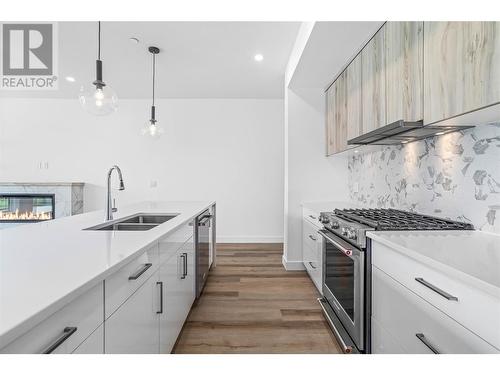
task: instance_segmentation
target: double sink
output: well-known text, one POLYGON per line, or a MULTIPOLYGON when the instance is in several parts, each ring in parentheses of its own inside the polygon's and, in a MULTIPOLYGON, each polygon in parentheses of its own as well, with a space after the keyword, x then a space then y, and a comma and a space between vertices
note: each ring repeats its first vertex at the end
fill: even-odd
POLYGON ((112 222, 108 222, 84 229, 87 230, 112 231, 147 231, 179 215, 180 214, 158 214, 138 213, 112 222))

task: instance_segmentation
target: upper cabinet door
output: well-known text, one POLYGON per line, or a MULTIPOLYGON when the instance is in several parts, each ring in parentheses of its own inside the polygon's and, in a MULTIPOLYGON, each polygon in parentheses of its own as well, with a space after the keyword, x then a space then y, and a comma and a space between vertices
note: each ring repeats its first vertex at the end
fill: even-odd
POLYGON ((428 124, 445 119, 500 102, 500 22, 424 22, 424 29, 424 123, 428 124))
POLYGON ((361 54, 358 54, 346 69, 346 84, 347 106, 347 140, 355 138, 362 134, 362 101, 361 78, 361 54))
POLYGON ((386 123, 389 124, 399 120, 412 121, 418 121, 423 119, 423 22, 387 22, 384 27, 385 29, 385 53, 386 96, 387 100, 386 105, 387 110, 386 115, 386 123))
POLYGON ((347 75, 345 70, 338 78, 335 83, 334 95, 335 105, 335 152, 341 152, 347 149, 347 84, 347 75))
POLYGON ((327 156, 343 151, 347 149, 347 97, 346 86, 347 76, 345 70, 330 87, 327 91, 326 96, 326 126, 327 148, 327 156))
POLYGON ((335 109, 334 92, 334 88, 335 82, 329 88, 326 93, 326 154, 327 156, 331 155, 335 153, 335 109))
POLYGON ((362 129, 364 134, 387 124, 386 117, 386 90, 385 67, 385 27, 382 27, 368 43, 363 49, 361 53, 362 75, 362 129))

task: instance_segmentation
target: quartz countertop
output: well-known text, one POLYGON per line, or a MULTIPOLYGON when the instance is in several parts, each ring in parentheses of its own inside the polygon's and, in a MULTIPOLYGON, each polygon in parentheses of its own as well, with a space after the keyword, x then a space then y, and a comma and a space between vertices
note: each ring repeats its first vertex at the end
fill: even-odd
POLYGON ((158 201, 140 203, 122 207, 114 214, 115 220, 138 213, 179 214, 178 216, 147 231, 102 231, 82 230, 104 222, 104 211, 98 211, 32 224, 0 230, 0 348, 24 333, 74 299, 102 281, 156 241, 167 235, 211 206, 215 202, 179 202, 158 201))
POLYGON ((391 248, 417 260, 423 263, 429 264, 440 271, 484 290, 500 298, 500 235, 479 231, 413 231, 409 232, 403 231, 371 231, 366 234, 374 241, 383 243, 391 248))

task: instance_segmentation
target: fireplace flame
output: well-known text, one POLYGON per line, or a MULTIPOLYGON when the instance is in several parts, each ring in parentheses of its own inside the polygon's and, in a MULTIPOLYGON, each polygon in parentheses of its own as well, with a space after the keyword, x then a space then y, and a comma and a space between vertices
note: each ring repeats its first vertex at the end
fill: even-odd
POLYGON ((18 208, 15 212, 7 211, 0 211, 0 220, 10 220, 14 221, 17 220, 48 220, 52 219, 52 214, 49 212, 28 212, 28 211, 20 213, 18 208))

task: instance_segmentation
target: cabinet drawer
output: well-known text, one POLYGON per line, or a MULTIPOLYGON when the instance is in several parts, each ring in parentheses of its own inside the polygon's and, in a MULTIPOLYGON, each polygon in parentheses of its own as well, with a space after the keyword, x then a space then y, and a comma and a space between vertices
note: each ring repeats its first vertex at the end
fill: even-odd
POLYGON ((457 279, 452 278, 426 264, 417 261, 400 253, 381 243, 373 242, 372 264, 377 267, 428 302, 500 350, 500 299, 457 279), (432 289, 436 287, 450 296, 447 297, 432 289), (457 300, 447 298, 457 297, 457 300))
POLYGON ((194 230, 192 222, 184 224, 176 230, 160 240, 159 243, 159 252, 160 264, 164 263, 167 260, 176 253, 179 248, 194 234, 194 230))
POLYGON ((323 227, 323 226, 319 220, 319 213, 317 213, 307 208, 303 208, 303 218, 308 221, 319 229, 323 227))
POLYGON ((315 249, 321 241, 321 236, 317 233, 319 229, 306 220, 303 220, 302 232, 303 236, 303 250, 307 247, 312 248, 310 249, 315 249))
POLYGON ((155 271, 158 267, 159 263, 158 249, 158 245, 154 245, 115 273, 105 280, 105 317, 107 318, 149 278, 155 271))
POLYGON ((433 306, 377 268, 373 266, 372 303, 372 316, 395 340, 407 353, 433 353, 432 347, 439 353, 499 353, 495 348, 433 306), (422 335, 420 340, 417 335, 422 335))
POLYGON ((304 262, 304 265, 310 277, 320 294, 322 294, 322 273, 321 271, 320 264, 310 261, 308 262, 304 262))
POLYGON ((68 337, 51 353, 58 354, 68 354, 74 351, 103 321, 103 286, 100 282, 99 284, 58 311, 26 333, 5 347, 0 349, 0 353, 21 354, 33 354, 42 353, 61 339, 68 337))

